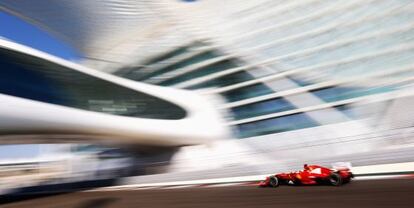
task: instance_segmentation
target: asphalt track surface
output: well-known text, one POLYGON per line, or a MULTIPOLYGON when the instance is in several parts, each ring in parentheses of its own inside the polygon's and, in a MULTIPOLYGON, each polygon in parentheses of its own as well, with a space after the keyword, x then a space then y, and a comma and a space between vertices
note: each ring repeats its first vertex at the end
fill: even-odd
POLYGON ((259 188, 255 186, 198 187, 175 189, 114 190, 110 191, 91 191, 57 195, 27 200, 0 205, 0 207, 15 208, 36 208, 40 207, 51 208, 106 208, 119 207, 156 208, 160 207, 165 208, 197 208, 212 207, 217 208, 250 207, 254 208, 267 207, 281 207, 285 208, 302 207, 310 208, 333 207, 337 208, 380 207, 382 208, 387 207, 393 208, 400 207, 414 208, 414 179, 390 179, 388 180, 378 180, 356 181, 341 187, 321 186, 281 186, 277 188, 259 188))

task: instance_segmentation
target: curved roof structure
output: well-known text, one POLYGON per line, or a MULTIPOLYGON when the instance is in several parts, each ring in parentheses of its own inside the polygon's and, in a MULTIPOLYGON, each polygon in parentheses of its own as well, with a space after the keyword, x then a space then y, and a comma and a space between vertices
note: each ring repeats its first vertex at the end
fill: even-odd
POLYGON ((187 91, 150 85, 131 81, 102 72, 81 66, 15 43, 0 39, 0 101, 0 142, 10 143, 9 139, 18 141, 19 137, 26 138, 32 134, 34 138, 53 143, 53 138, 72 138, 86 141, 96 139, 105 140, 114 143, 134 144, 158 146, 176 146, 202 143, 228 137, 227 127, 223 123, 219 114, 211 104, 197 94, 187 91))
MULTIPOLYGON (((197 1, 193 2, 174 0, 151 1, 113 0, 91 0, 86 2, 76 1, 69 2, 45 1, 40 5, 26 5, 25 1, 0 1, 0 8, 20 16, 72 42, 86 54, 88 66, 139 82, 185 89, 203 90, 202 94, 220 96, 225 100, 217 107, 229 113, 228 125, 237 130, 240 137, 247 138, 303 129, 366 118, 371 109, 382 109, 388 99, 393 99, 391 94, 411 86, 414 51, 413 37, 414 5, 412 0, 389 1, 385 0, 351 0, 346 2, 325 0, 258 0, 254 1, 222 0, 197 1), (373 103, 377 96, 382 98, 373 103), (50 3, 45 7, 44 2, 50 3)), ((371 128, 363 122, 360 129, 371 128)))
POLYGON ((129 56, 131 52, 144 45, 148 42, 147 38, 160 37, 173 33, 178 32, 175 28, 175 23, 168 18, 163 12, 159 11, 160 4, 155 1, 115 0, 109 0, 69 1, 59 1, 47 0, 34 3, 29 3, 26 1, 5 0, 0 2, 0 9, 20 17, 44 29, 62 40, 70 44, 83 53, 87 60, 108 63, 122 63, 124 58, 129 56))

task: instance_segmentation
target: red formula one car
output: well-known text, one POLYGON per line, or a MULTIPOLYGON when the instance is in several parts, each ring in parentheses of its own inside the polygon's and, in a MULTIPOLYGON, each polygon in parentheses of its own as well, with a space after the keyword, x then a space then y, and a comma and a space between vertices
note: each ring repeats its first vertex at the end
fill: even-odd
POLYGON ((350 182, 353 177, 353 175, 349 168, 350 167, 344 167, 336 168, 332 169, 316 165, 310 165, 304 164, 304 170, 295 172, 275 174, 268 177, 263 181, 260 182, 259 187, 277 187, 281 184, 296 185, 308 185, 327 184, 335 186, 339 186, 345 183, 350 182))

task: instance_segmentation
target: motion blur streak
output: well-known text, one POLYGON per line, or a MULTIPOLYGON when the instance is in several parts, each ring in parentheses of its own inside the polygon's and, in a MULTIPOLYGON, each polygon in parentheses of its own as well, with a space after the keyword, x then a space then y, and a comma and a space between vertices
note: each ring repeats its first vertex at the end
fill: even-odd
POLYGON ((377 180, 373 181, 360 181, 349 184, 341 188, 337 187, 324 186, 302 187, 290 187, 285 186, 274 189, 266 189, 249 186, 241 187, 189 188, 166 190, 133 190, 105 192, 84 192, 54 196, 15 203, 3 206, 9 208, 44 207, 46 208, 58 206, 62 208, 77 207, 134 207, 157 208, 169 207, 173 208, 214 207, 242 208, 249 207, 253 208, 262 207, 282 207, 286 208, 301 207, 317 208, 324 207, 336 207, 340 208, 359 207, 373 208, 380 207, 407 208, 412 207, 414 200, 412 197, 414 193, 414 180, 377 180))
MULTIPOLYGON (((66 1, 46 0, 30 3, 26 1, 0 0, 0 10, 16 16, 60 38, 82 53, 77 65, 20 45, 1 39, 0 59, 0 143, 54 142, 63 144, 49 147, 57 151, 38 158, 13 163, 4 160, 4 181, 28 181, 12 179, 35 177, 37 182, 18 185, 47 187, 51 183, 64 183, 119 178, 119 185, 141 185, 258 176, 301 169, 304 163, 331 167, 331 163, 348 162, 362 174, 413 172, 414 157, 414 0, 244 0, 153 0, 106 0, 66 1), (81 142, 93 144, 64 144, 81 142)), ((189 207, 206 206, 229 207, 261 205, 303 206, 308 207, 325 204, 336 207, 382 205, 406 205, 411 201, 407 196, 412 193, 412 181, 356 181, 339 189, 328 187, 287 187, 265 190, 248 187, 236 187, 204 189, 136 190, 107 193, 81 193, 53 198, 64 206, 86 206, 144 205, 189 207), (77 197, 87 200, 75 205, 77 197)))

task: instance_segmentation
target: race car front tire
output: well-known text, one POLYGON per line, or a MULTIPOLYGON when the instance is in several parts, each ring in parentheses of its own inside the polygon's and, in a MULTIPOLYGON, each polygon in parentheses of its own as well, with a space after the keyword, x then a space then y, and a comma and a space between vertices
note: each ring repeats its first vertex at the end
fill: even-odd
POLYGON ((329 182, 330 184, 334 186, 339 186, 343 184, 343 181, 341 177, 338 173, 333 173, 330 175, 329 182))
POLYGON ((269 180, 269 184, 271 188, 272 187, 275 188, 279 186, 279 179, 275 176, 271 176, 269 180))

